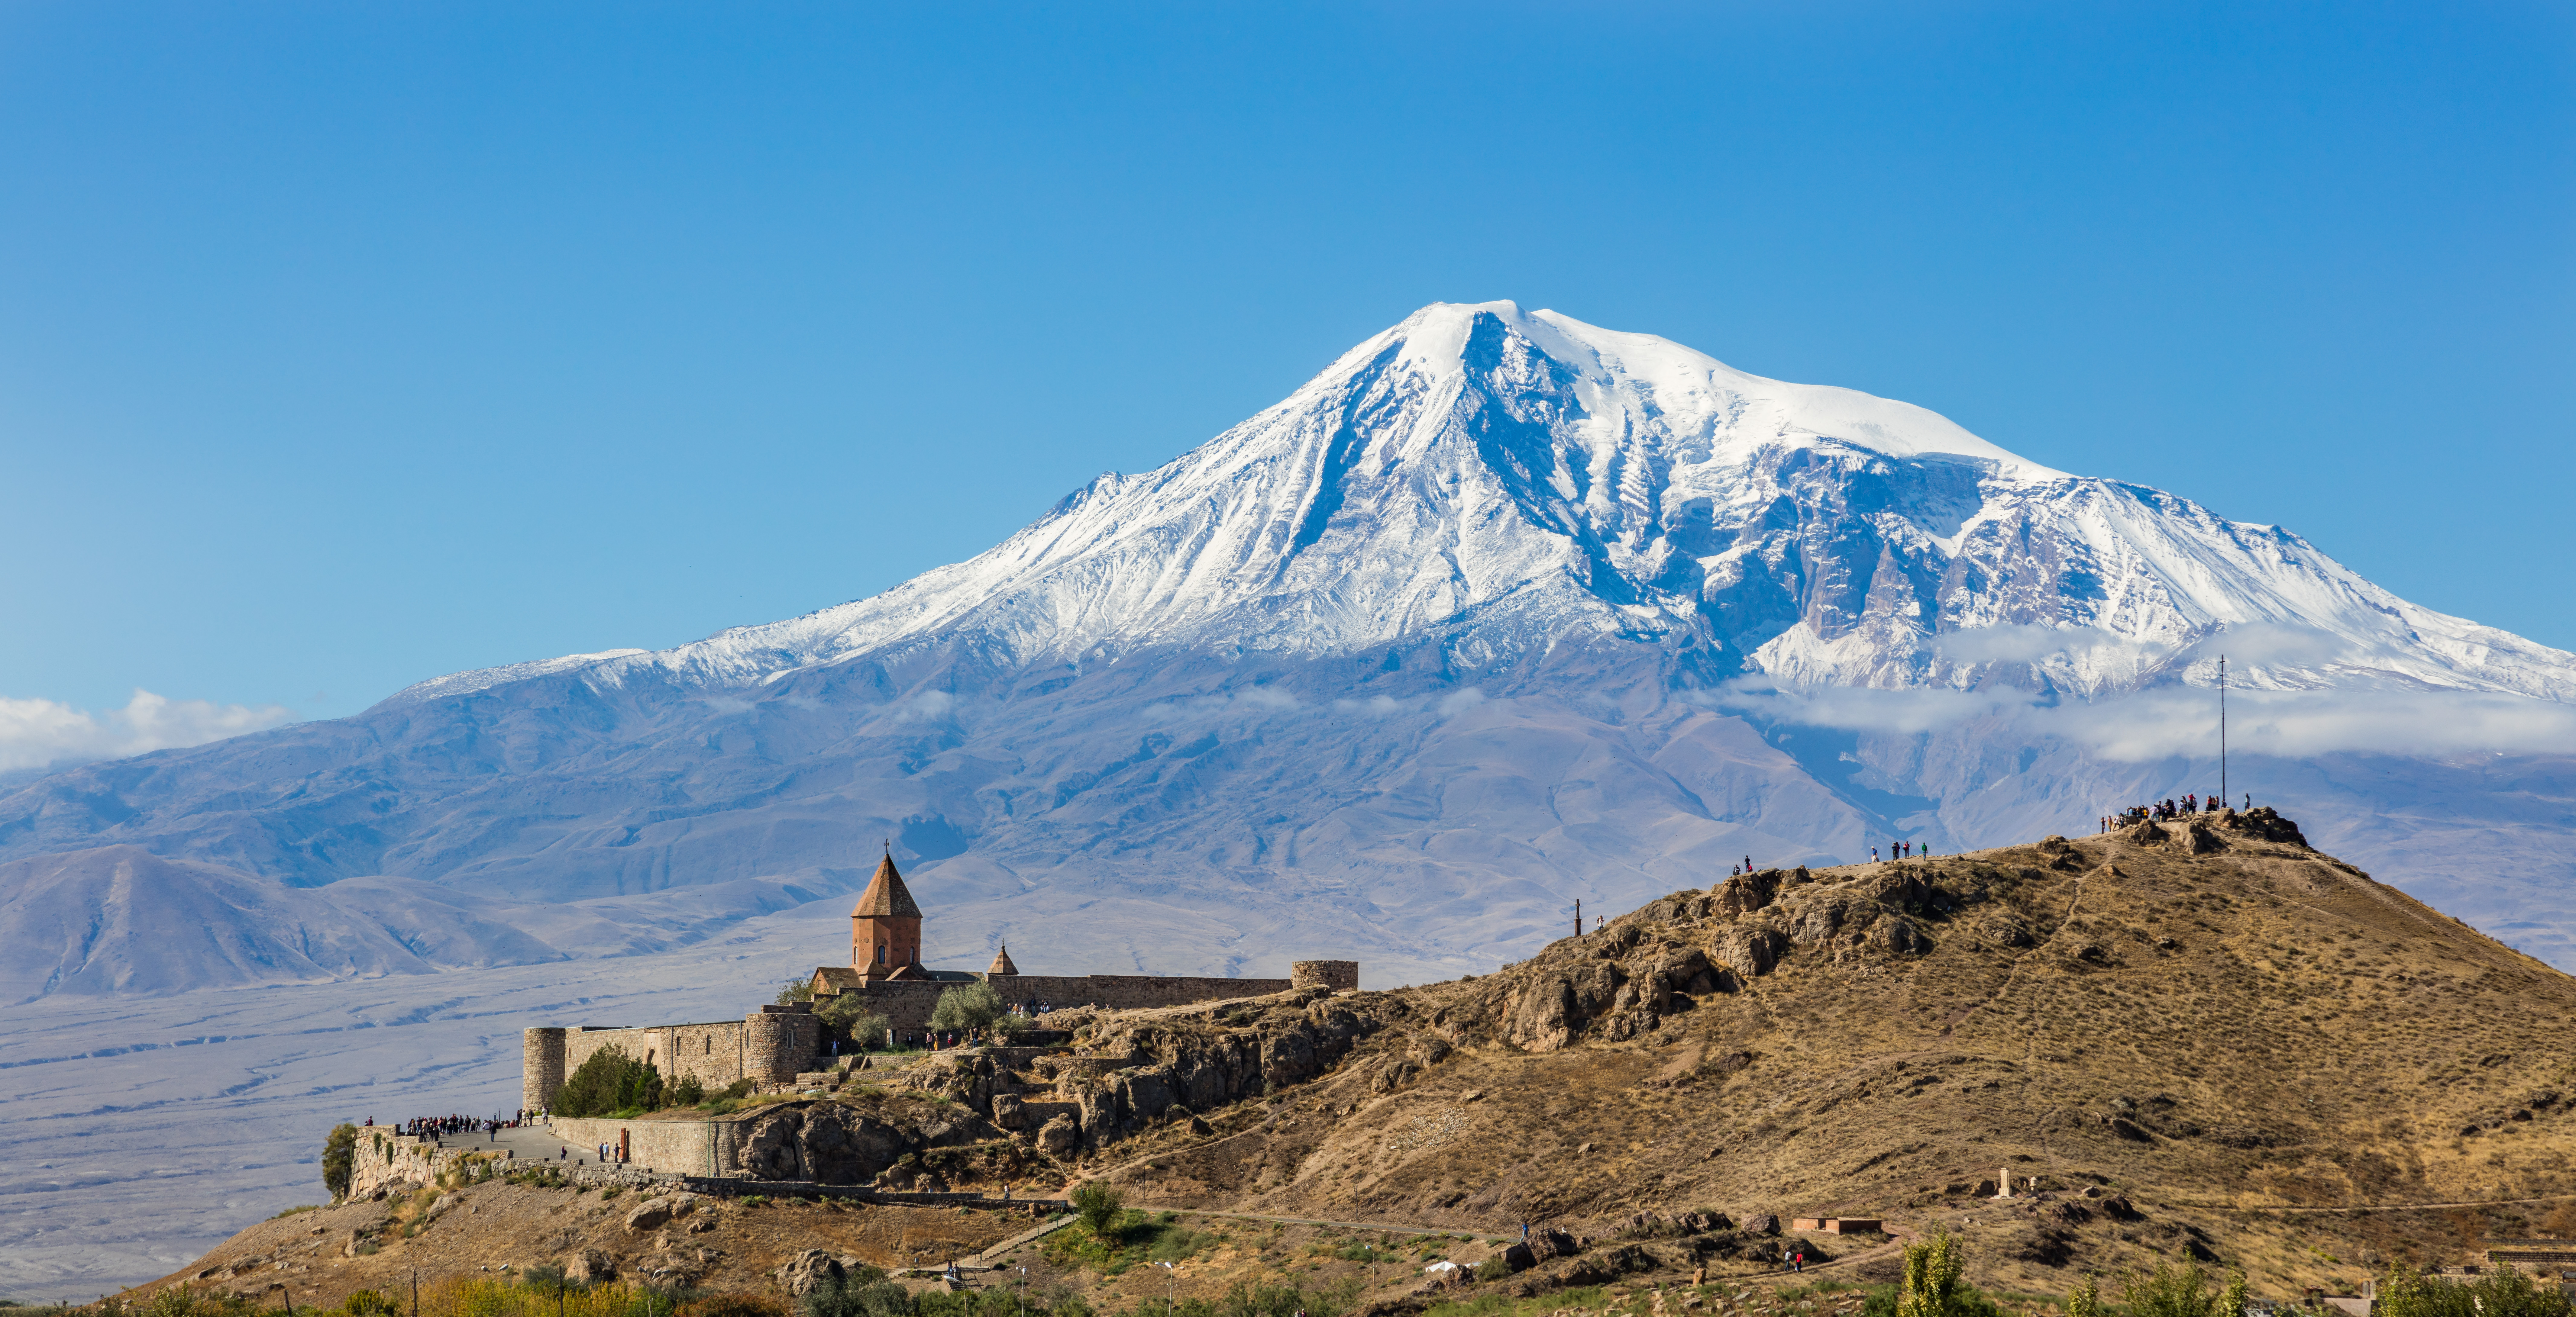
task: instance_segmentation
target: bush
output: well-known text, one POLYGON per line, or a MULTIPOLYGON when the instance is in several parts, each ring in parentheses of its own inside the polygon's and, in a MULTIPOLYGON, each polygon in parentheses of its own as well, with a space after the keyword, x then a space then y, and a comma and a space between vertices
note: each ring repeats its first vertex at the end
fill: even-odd
POLYGON ((2379 1290, 2380 1317, 2570 1317, 2572 1302, 2563 1290, 2535 1286, 2530 1277, 2508 1266, 2495 1268, 2466 1284, 2430 1277, 2401 1265, 2392 1268, 2379 1290))
POLYGON ((335 1203, 347 1196, 353 1178, 355 1154, 359 1137, 358 1128, 345 1122, 333 1127, 327 1135, 321 1161, 322 1174, 326 1187, 335 1203))
POLYGON ((2160 1262, 2151 1276, 2129 1276, 2124 1285, 2124 1300, 2131 1317, 2244 1317, 2245 1284, 2241 1274, 2231 1276, 2223 1288, 2213 1290, 2211 1274, 2196 1263, 2178 1265, 2160 1262))
POLYGON ((911 1297, 903 1286, 886 1280, 882 1270, 864 1266, 841 1281, 830 1281, 818 1286, 801 1300, 801 1317, 911 1317, 913 1305, 911 1297))
POLYGON ((1105 1241, 1113 1237, 1113 1224, 1119 1220, 1123 1207, 1123 1197, 1107 1184, 1094 1180, 1078 1186, 1068 1199, 1085 1228, 1105 1241))
POLYGON ((810 979, 804 978, 792 978, 785 981, 774 999, 775 1004, 784 1005, 812 1001, 814 993, 810 979))
POLYGON ((569 1077, 554 1098, 552 1109, 558 1115, 577 1117, 605 1116, 620 1111, 650 1111, 665 1105, 663 1082, 657 1069, 628 1055, 622 1048, 610 1044, 591 1056, 569 1077))
POLYGON ((342 1305, 343 1310, 351 1317, 388 1317, 401 1311, 401 1306, 388 1296, 378 1291, 363 1288, 349 1295, 342 1305))
POLYGON ((1476 1266, 1473 1274, 1478 1281, 1493 1281, 1507 1278, 1511 1273, 1509 1266, 1500 1257, 1487 1259, 1476 1266))

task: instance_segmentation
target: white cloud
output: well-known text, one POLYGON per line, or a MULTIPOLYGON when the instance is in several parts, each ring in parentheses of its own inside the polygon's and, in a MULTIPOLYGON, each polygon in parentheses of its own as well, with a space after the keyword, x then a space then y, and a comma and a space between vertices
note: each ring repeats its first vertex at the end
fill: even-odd
MULTIPOLYGON (((1890 690, 1844 687, 1789 687, 1747 677, 1699 697, 1703 702, 1759 721, 1905 735, 1935 732, 1978 721, 1977 734, 2067 741, 2103 758, 2132 762, 2171 757, 2215 757, 2218 746, 2217 692, 2206 687, 2167 687, 2115 698, 2042 704, 2022 691, 1890 690)), ((2229 744, 2237 752, 2290 758, 2348 751, 2438 757, 2478 754, 2576 754, 2576 706, 2514 695, 2447 691, 2347 688, 2303 691, 2237 690, 2228 695, 2229 744)))
POLYGON ((280 706, 219 705, 206 701, 169 699, 137 688, 126 707, 95 714, 53 700, 0 698, 0 772, 128 756, 155 750, 191 746, 272 727, 292 719, 292 711, 280 706))

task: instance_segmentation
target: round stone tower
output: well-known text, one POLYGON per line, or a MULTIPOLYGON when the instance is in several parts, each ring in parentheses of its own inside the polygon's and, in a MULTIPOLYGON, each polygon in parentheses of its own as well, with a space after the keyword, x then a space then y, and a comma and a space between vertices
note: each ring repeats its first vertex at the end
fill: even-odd
POLYGON ((531 1109, 544 1108, 566 1080, 566 1028, 527 1028, 523 1034, 523 1070, 522 1107, 531 1109))
POLYGON ((808 1003, 799 1002, 785 1005, 764 1005, 746 1017, 744 1076, 765 1083, 782 1083, 791 1081, 813 1061, 821 1046, 821 1024, 808 1003))
POLYGON ((1320 986, 1333 990, 1356 989, 1359 985, 1359 964, 1355 961, 1315 960, 1294 962, 1291 968, 1291 983, 1293 990, 1320 986))

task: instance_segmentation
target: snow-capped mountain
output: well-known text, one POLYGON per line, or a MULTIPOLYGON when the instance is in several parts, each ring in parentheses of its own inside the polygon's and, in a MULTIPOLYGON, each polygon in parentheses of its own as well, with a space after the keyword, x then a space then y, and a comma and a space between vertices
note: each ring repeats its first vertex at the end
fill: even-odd
POLYGON ((883 837, 911 862, 956 964, 980 963, 1003 936, 1032 968, 1252 972, 1300 955, 1357 955, 1376 983, 1487 967, 1553 936, 1577 895, 1609 908, 1721 875, 1729 862, 1851 859, 1895 836, 1942 850, 2088 826, 2109 807, 2219 785, 2207 687, 2223 650, 2244 714, 2233 773, 2347 855, 2404 864, 2441 901, 2564 963, 2576 964, 2569 868, 2554 839, 2576 796, 2576 657, 2396 599, 2280 528, 2227 521, 2174 494, 2048 470, 1913 405, 1744 374, 1679 345, 1500 303, 1430 306, 1350 351, 1295 394, 1151 473, 1102 476, 995 549, 868 599, 662 651, 611 650, 447 676, 406 689, 363 715, 59 773, 0 798, 0 861, 128 847, 193 868, 139 869, 134 854, 54 866, 0 902, 0 925, 37 937, 93 906, 83 874, 126 874, 118 901, 154 899, 136 873, 186 874, 186 918, 98 927, 187 927, 242 875, 242 910, 312 909, 291 955, 269 935, 82 944, 14 989, 25 995, 185 982, 418 972, 669 948, 863 880, 883 837), (432 890, 511 906, 516 938, 420 937, 448 919, 432 890), (578 901, 580 918, 543 920, 525 907, 578 901))
POLYGON ((1798 683, 1972 687, 1995 679, 2093 696, 2193 670, 2201 643, 2233 627, 2291 628, 2307 639, 2242 668, 2246 683, 2294 688, 2365 681, 2564 698, 2576 693, 2576 657, 2396 599, 2279 527, 2235 523, 2162 491, 2063 474, 2018 457, 1921 408, 1856 392, 1750 376, 1672 342, 1498 303, 1429 306, 1352 350, 1292 396, 1153 472, 1102 476, 993 550, 871 598, 661 652, 620 651, 443 677, 397 695, 411 701, 577 668, 610 685, 650 668, 705 687, 748 684, 905 645, 968 635, 998 664, 1091 661, 1159 647, 1216 653, 1341 654, 1436 636, 1457 672, 1481 672, 1572 640, 1658 641, 1704 676, 1755 670, 1798 683))

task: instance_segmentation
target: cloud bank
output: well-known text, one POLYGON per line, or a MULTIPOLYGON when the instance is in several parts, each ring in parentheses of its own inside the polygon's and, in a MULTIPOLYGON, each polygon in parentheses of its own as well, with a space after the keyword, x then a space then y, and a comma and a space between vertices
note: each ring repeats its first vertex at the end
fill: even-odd
POLYGON ((193 746, 279 725, 293 718, 290 710, 280 706, 219 705, 208 701, 169 699, 138 688, 124 708, 95 714, 57 701, 0 697, 0 771, 34 769, 86 761, 118 758, 161 749, 193 746))
MULTIPOLYGON (((2107 699, 2043 702, 2021 690, 1890 690, 1842 687, 1797 688, 1746 677, 1703 697, 1712 706, 1760 721, 1879 733, 1921 734, 1980 723, 1995 734, 2059 739, 2106 759, 2129 762, 2215 755, 2218 748, 2217 693, 2204 687, 2169 687, 2107 699)), ((2576 706, 2515 695, 2449 691, 2350 689, 2230 691, 2228 698, 2228 745, 2238 753, 2292 757, 2356 751, 2443 759, 2478 754, 2576 754, 2576 706)))

